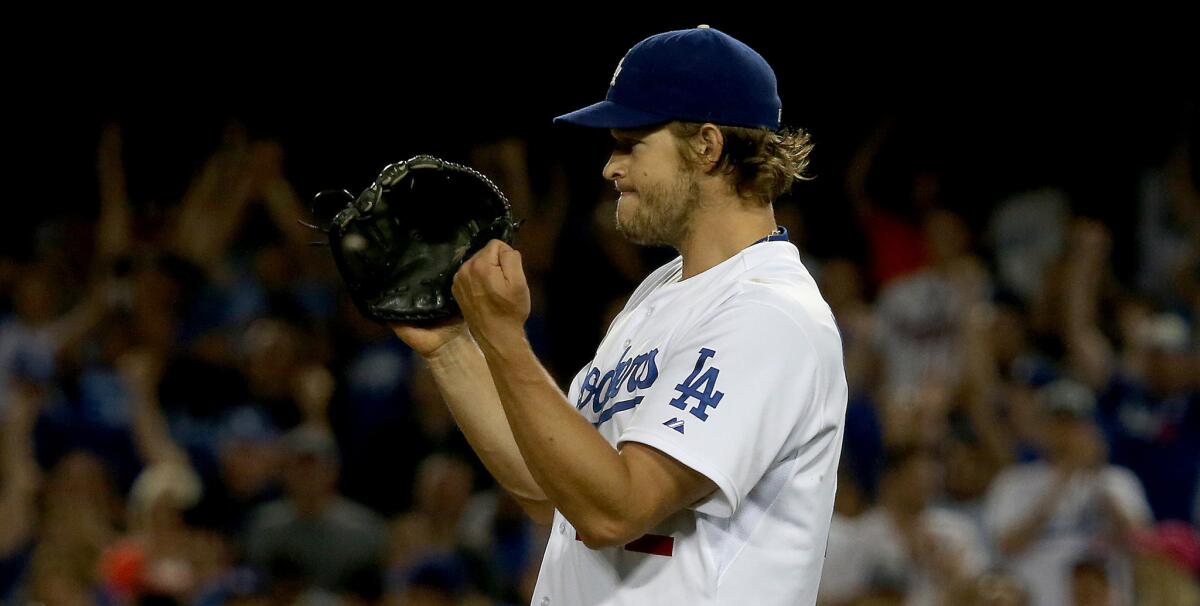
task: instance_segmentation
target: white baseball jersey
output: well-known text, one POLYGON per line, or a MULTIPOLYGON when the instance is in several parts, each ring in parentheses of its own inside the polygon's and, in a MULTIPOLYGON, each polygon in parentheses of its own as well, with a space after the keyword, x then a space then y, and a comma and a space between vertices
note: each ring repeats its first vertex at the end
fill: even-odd
POLYGON ((613 322, 592 361, 574 378, 567 398, 614 447, 631 440, 652 446, 711 479, 719 487, 712 495, 670 517, 641 538, 626 545, 593 550, 585 546, 568 520, 556 511, 532 603, 536 606, 563 605, 794 605, 815 603, 832 513, 847 394, 840 337, 831 312, 791 242, 772 241, 755 244, 705 272, 681 281, 681 257, 663 266, 648 276, 613 322))

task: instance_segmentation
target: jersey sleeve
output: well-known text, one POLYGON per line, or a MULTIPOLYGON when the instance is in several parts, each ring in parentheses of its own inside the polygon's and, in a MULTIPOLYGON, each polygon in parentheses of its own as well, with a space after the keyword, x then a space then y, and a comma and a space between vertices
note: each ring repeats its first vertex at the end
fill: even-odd
POLYGON ((994 481, 985 497, 983 512, 984 527, 990 539, 994 544, 998 544, 1002 536, 1018 522, 1036 502, 1040 494, 1040 488, 1035 488, 1038 484, 1018 473, 1016 469, 1010 469, 1000 473, 994 481))
POLYGON ((1135 474, 1125 468, 1116 466, 1109 466, 1103 476, 1104 488, 1113 500, 1116 506, 1120 508, 1123 514, 1139 525, 1147 525, 1153 522, 1153 514, 1142 486, 1135 474))
POLYGON ((691 507, 698 512, 721 517, 730 517, 772 464, 789 456, 788 451, 823 428, 836 431, 838 421, 826 412, 831 394, 846 395, 840 347, 836 332, 807 330, 799 321, 773 305, 755 302, 727 306, 675 339, 659 366, 657 379, 646 392, 631 422, 618 437, 618 443, 632 441, 649 445, 714 481, 719 490, 691 507), (826 332, 815 338, 808 332, 826 332))

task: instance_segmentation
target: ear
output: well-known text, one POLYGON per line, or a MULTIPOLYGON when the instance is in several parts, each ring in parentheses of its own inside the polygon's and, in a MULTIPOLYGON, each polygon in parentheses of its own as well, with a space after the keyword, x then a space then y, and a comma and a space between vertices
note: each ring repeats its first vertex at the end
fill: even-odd
POLYGON ((724 147, 724 137, 719 127, 710 123, 704 123, 693 139, 698 158, 705 171, 710 171, 720 158, 724 147))

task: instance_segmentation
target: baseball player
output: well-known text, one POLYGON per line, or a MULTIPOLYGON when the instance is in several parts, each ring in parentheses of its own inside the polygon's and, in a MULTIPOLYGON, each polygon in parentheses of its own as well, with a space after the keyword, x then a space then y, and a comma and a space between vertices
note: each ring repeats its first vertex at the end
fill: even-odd
POLYGON ((531 308, 520 252, 495 239, 458 270, 452 290, 466 321, 431 329, 396 325, 394 331, 428 361, 445 398, 469 442, 496 479, 551 533, 532 602, 536 605, 756 604, 815 604, 832 510, 847 394, 839 335, 832 314, 783 229, 776 226, 771 201, 802 173, 810 148, 806 134, 780 129, 780 106, 773 70, 756 51, 716 29, 701 27, 655 35, 635 45, 619 63, 604 101, 558 118, 556 122, 609 129, 616 144, 602 175, 620 191, 616 219, 620 232, 637 243, 672 245, 681 255, 647 277, 609 328, 592 361, 577 374, 564 396, 529 347, 523 327, 531 308))

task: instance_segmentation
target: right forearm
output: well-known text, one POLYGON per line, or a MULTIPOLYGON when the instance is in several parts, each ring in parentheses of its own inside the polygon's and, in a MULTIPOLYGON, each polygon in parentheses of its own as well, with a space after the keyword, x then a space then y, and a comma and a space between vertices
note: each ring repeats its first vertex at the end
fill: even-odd
POLYGON ((998 547, 1001 554, 1012 557, 1023 552, 1036 537, 1047 520, 1040 511, 1026 518, 1015 527, 1009 530, 1001 536, 998 547))
POLYGON ((32 536, 36 517, 35 494, 37 489, 28 481, 15 479, 12 475, 6 475, 6 485, 0 493, 0 560, 7 558, 25 545, 32 536))
POLYGON ((998 547, 1002 555, 1013 556, 1022 552, 1039 536, 1055 510, 1067 487, 1068 476, 1061 476, 1023 518, 1000 535, 998 547))
POLYGON ((440 392, 450 411, 472 448, 500 485, 525 505, 530 503, 548 501, 545 493, 533 478, 517 445, 483 354, 471 336, 465 332, 444 345, 427 360, 440 392))
POLYGON ((99 258, 109 260, 127 252, 131 243, 132 211, 129 204, 122 153, 121 131, 117 125, 107 126, 102 136, 97 156, 97 169, 100 199, 100 212, 96 230, 96 251, 99 258))
POLYGON ((0 457, 3 468, 0 475, 3 479, 0 483, 0 560, 10 557, 14 552, 24 546, 33 533, 36 516, 36 496, 40 482, 40 472, 34 456, 32 436, 37 417, 36 407, 28 400, 25 394, 12 399, 8 413, 0 425, 0 457))
POLYGON ((1100 294, 1108 254, 1103 229, 1089 222, 1076 226, 1075 241, 1066 268, 1063 290, 1063 338, 1071 365, 1093 389, 1098 389, 1107 381, 1112 361, 1111 345, 1098 326, 1100 294))

